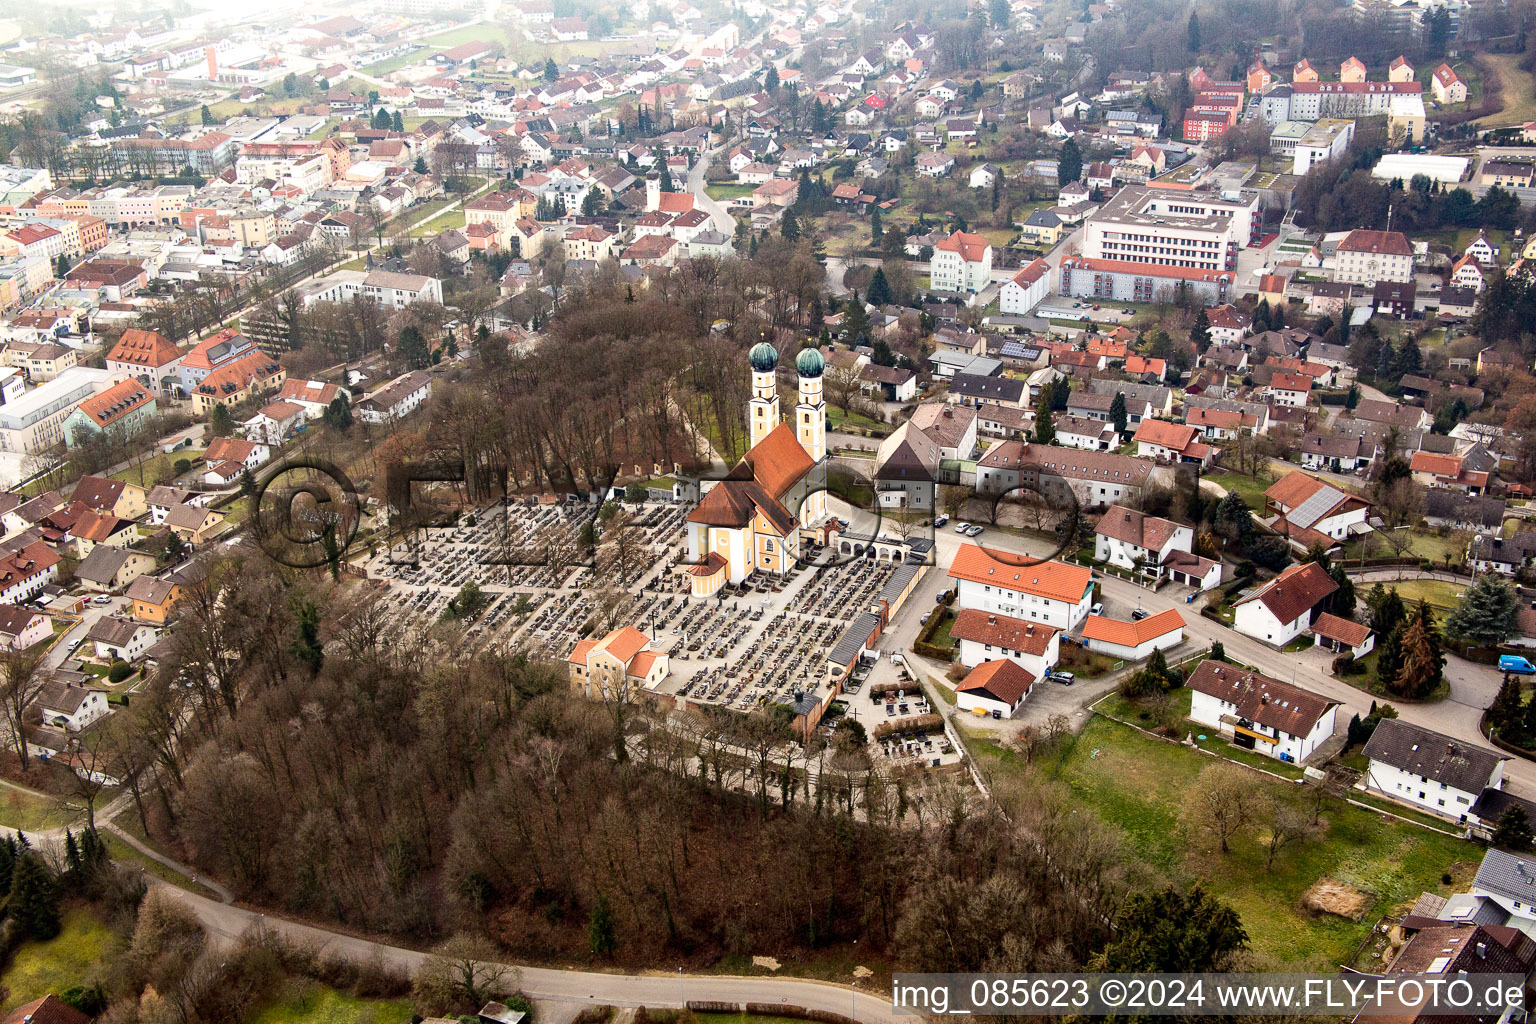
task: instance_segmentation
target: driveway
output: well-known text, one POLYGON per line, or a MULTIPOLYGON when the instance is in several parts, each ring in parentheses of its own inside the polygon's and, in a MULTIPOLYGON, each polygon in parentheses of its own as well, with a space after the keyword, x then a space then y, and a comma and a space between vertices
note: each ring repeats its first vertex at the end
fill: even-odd
POLYGON ((709 196, 705 190, 707 172, 713 157, 713 152, 704 152, 690 171, 687 180, 687 190, 695 196, 695 203, 711 217, 714 229, 734 238, 738 220, 721 203, 709 196))

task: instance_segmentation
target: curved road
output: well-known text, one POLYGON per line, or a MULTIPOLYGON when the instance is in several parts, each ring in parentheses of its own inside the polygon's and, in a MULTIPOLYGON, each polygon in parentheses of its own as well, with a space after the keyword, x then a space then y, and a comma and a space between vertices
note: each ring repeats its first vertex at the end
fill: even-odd
MULTIPOLYGON (((520 980, 513 982, 528 998, 551 1004, 554 1019, 567 1019, 584 1006, 602 1004, 626 1007, 681 1007, 685 1001, 758 1002, 794 1005, 848 1015, 873 1024, 898 1024, 892 1005, 883 995, 822 982, 776 977, 757 978, 671 974, 624 975, 508 965, 517 971, 520 980)), ((300 943, 356 961, 381 961, 385 966, 411 973, 425 960, 425 953, 335 932, 211 900, 164 883, 158 883, 161 892, 191 908, 214 942, 231 942, 253 927, 264 927, 294 943, 300 943)))

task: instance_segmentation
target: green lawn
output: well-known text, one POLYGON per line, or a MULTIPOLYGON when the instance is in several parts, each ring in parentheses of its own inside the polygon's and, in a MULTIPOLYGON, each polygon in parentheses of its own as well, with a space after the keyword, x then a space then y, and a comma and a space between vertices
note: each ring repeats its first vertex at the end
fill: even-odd
MULTIPOLYGON (((1154 739, 1102 717, 1095 717, 1060 758, 1058 779, 1069 787, 1075 806, 1090 809, 1123 834, 1129 853, 1173 882, 1198 879, 1239 912, 1255 951, 1281 968, 1330 969, 1347 960, 1380 914, 1407 906, 1423 891, 1446 894, 1440 875, 1481 857, 1476 845, 1383 818, 1369 811, 1334 801, 1325 806, 1319 827, 1304 841, 1279 851, 1272 871, 1266 869, 1262 826, 1253 827, 1234 838, 1230 854, 1222 855, 1209 835, 1188 832, 1180 818, 1198 774, 1214 761, 1180 746, 1154 739), (1324 877, 1365 892, 1369 904, 1360 922, 1308 911, 1299 904, 1305 890, 1324 877)), ((976 735, 967 740, 979 763, 997 774, 1028 772, 1018 756, 976 735)), ((1307 805, 1303 788, 1254 775, 1250 784, 1276 800, 1307 805)), ((1038 764, 1048 774, 1057 764, 1038 764)))
MULTIPOLYGON (((1445 565, 1447 554, 1453 564, 1462 562, 1465 556, 1467 535, 1450 532, 1443 537, 1431 529, 1416 529, 1409 532, 1411 543, 1403 553, 1403 557, 1415 557, 1428 560, 1440 566, 1445 565)), ((1366 557, 1396 557, 1396 551, 1382 538, 1372 535, 1363 542, 1354 539, 1346 544, 1344 556, 1346 561, 1360 558, 1363 546, 1366 557)))
POLYGON ((1231 472, 1211 474, 1202 474, 1202 480, 1211 482, 1228 491, 1235 491, 1241 495, 1252 510, 1261 514, 1267 501, 1263 493, 1276 482, 1268 473, 1262 473, 1257 477, 1231 472))
POLYGON ((707 184, 705 190, 707 195, 720 202, 728 202, 736 198, 750 197, 758 186, 747 184, 741 184, 721 182, 707 184))
POLYGON ((52 940, 42 943, 29 942, 20 947, 0 979, 5 991, 3 1010, 7 1012, 22 1004, 51 993, 58 993, 91 980, 92 972, 111 949, 113 936, 109 929, 86 908, 74 908, 64 914, 62 932, 52 940))
POLYGON ((151 457, 116 473, 111 474, 109 478, 127 482, 148 488, 153 486, 162 479, 170 480, 174 475, 175 463, 184 459, 194 463, 204 454, 202 449, 183 449, 170 455, 158 451, 151 457))
POLYGON ((827 408, 827 425, 830 430, 844 430, 853 428, 884 433, 889 432, 889 427, 867 416, 857 412, 845 412, 838 406, 829 404, 827 408))
POLYGON ((37 795, 7 786, 0 786, 0 824, 28 832, 56 828, 73 822, 79 815, 74 811, 68 809, 58 800, 47 796, 37 795))
POLYGON ((430 55, 425 47, 417 47, 359 69, 364 73, 374 77, 380 77, 405 67, 409 66, 430 55))
POLYGON ((1465 589, 1462 585, 1439 580, 1424 579, 1389 582, 1384 585, 1395 588, 1405 604, 1423 599, 1432 606, 1445 611, 1454 610, 1460 602, 1465 589))
POLYGON ((247 1024, 405 1024, 413 1018, 413 1007, 410 999, 385 1000, 361 998, 309 983, 297 981, 289 983, 285 992, 275 1001, 249 1018, 247 1024))

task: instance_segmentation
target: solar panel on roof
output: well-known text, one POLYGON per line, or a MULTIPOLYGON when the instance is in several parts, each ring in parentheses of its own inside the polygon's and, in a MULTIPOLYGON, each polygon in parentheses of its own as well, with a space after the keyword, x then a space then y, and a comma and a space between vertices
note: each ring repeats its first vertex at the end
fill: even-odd
POLYGON ((1343 493, 1330 487, 1324 486, 1285 516, 1288 521, 1302 528, 1309 528, 1346 497, 1343 493))

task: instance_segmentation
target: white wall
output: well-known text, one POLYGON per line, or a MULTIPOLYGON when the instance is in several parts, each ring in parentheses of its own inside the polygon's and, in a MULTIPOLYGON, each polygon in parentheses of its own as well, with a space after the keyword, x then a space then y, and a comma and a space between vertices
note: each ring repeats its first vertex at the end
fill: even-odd
POLYGON ((1091 606, 1091 587, 1087 588, 1082 599, 1076 604, 1053 600, 993 585, 959 580, 958 605, 963 609, 975 609, 1035 621, 1043 622, 1069 632, 1077 627, 1087 615, 1091 606))

